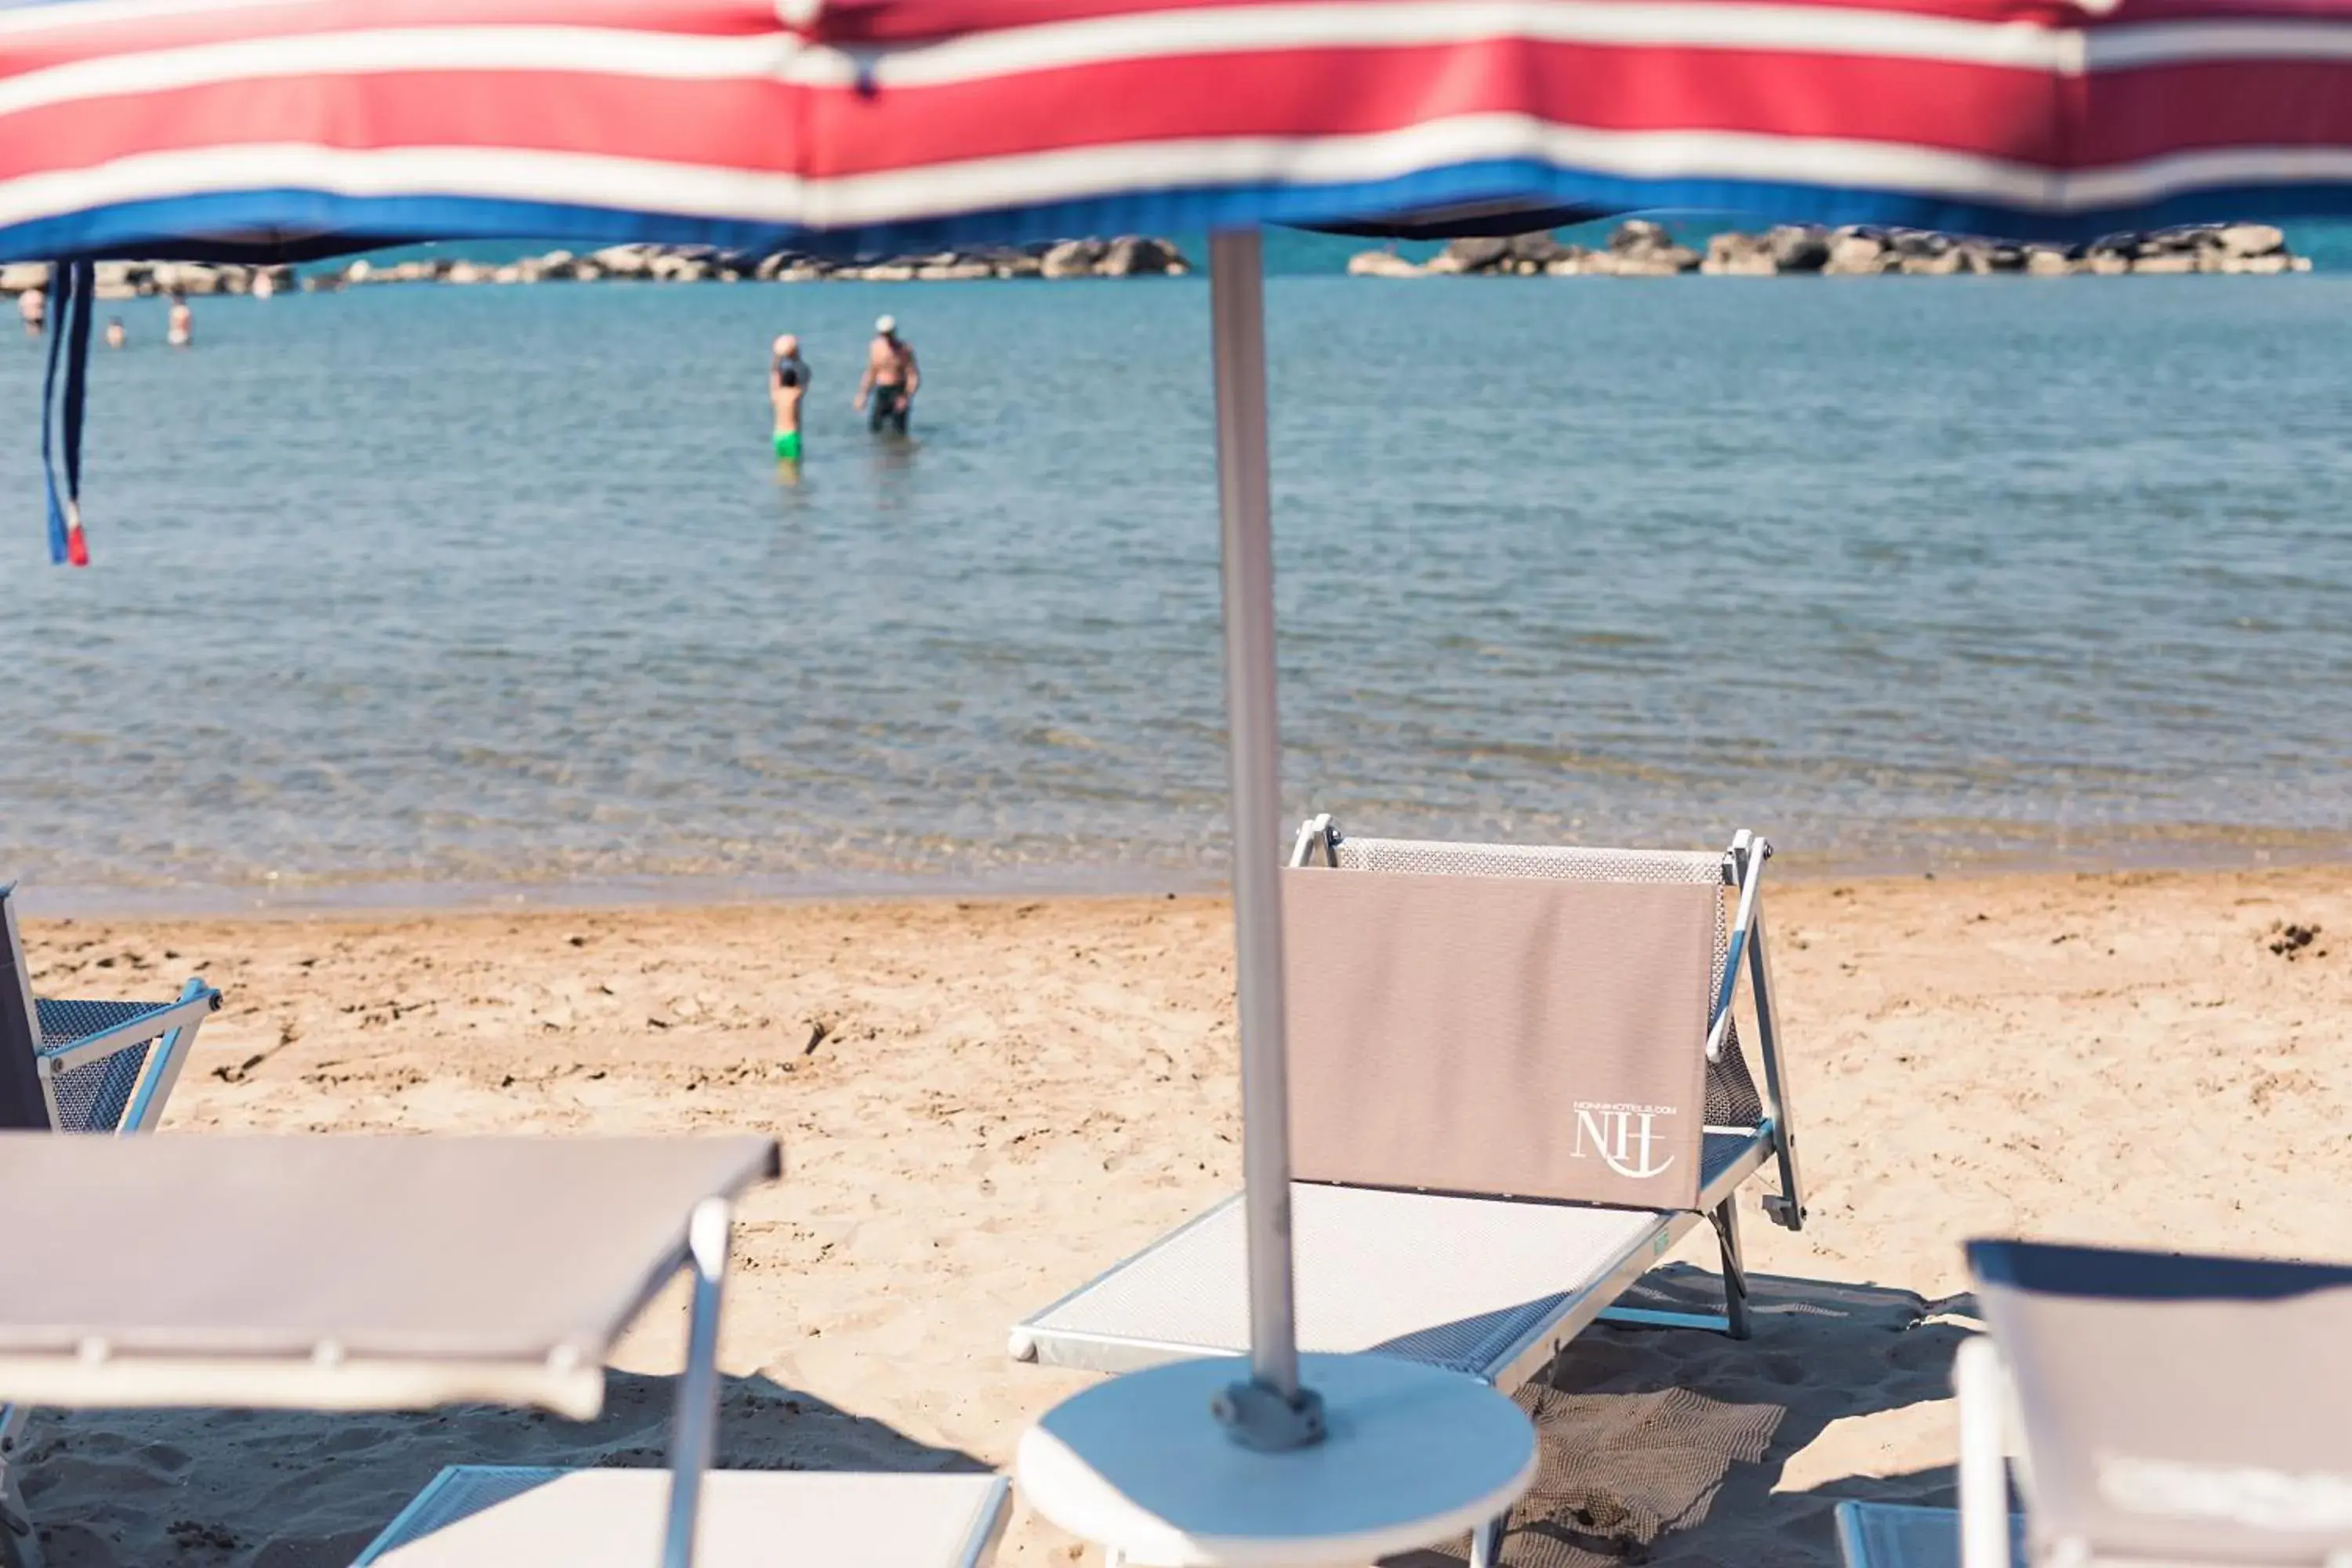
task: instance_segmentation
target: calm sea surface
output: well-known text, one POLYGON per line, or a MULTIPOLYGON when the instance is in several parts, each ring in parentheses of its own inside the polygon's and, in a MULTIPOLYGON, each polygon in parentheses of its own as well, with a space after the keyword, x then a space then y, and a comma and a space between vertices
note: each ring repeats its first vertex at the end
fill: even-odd
MULTIPOLYGON (((49 907, 536 897, 1207 884, 1220 872, 1223 777, 1205 285, 1159 279, 1115 284, 415 289, 198 303, 199 347, 166 352, 155 301, 124 304, 133 345, 96 362, 87 497, 100 566, 73 574, 45 565, 36 468, 37 353, 0 343, 0 873, 26 876, 49 907), (847 405, 866 325, 897 311, 927 372, 911 449, 872 446, 847 405), (804 480, 783 486, 765 456, 764 343, 797 329, 816 374, 804 480)), ((1815 867, 2206 861, 2338 855, 2352 846, 2352 279, 1374 282, 1279 277, 1270 284, 1287 790, 1362 831, 1702 844, 1754 826, 1815 867)))

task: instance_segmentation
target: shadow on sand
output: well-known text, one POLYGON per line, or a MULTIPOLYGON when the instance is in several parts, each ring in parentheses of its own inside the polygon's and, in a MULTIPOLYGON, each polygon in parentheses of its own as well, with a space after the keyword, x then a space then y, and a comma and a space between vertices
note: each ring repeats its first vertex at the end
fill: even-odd
MULTIPOLYGON (((125 1568, 173 1562, 193 1568, 343 1568, 445 1465, 657 1466, 665 1463, 675 1379, 611 1373, 605 1413, 590 1424, 501 1407, 457 1406, 421 1413, 340 1415, 226 1410, 38 1412, 27 1432, 23 1489, 44 1539, 49 1568, 125 1568)), ((724 1383, 719 1462, 731 1468, 972 1471, 989 1468, 964 1452, 925 1446, 887 1426, 757 1376, 724 1383)))
MULTIPOLYGON (((1934 1301, 1900 1290, 1759 1275, 1751 1278, 1755 1335, 1745 1342, 1701 1331, 1597 1325, 1579 1337, 1519 1397, 1541 1433, 1538 1480, 1511 1520, 1502 1560, 1515 1568, 1601 1568, 1622 1563, 1668 1568, 1832 1568, 1837 1561, 1832 1510, 1845 1496, 1949 1506, 1954 1482, 1949 1466, 1885 1479, 1841 1478, 1816 1490, 1779 1491, 1787 1465, 1835 1422, 1949 1399, 1951 1360, 1973 1310, 1968 1297, 1934 1301)), ((1720 1310, 1719 1279, 1707 1271, 1675 1264, 1647 1276, 1624 1304, 1701 1311, 1720 1310)), ((1390 1559, 1395 1568, 1454 1568, 1467 1558, 1466 1540, 1453 1549, 1390 1559)))

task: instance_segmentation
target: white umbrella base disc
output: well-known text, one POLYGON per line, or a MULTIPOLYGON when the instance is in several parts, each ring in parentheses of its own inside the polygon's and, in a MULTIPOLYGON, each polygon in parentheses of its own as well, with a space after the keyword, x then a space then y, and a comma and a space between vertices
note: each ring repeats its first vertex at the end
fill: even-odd
POLYGON ((1302 1382, 1323 1398, 1328 1436, 1307 1448, 1268 1454, 1238 1445, 1211 1413, 1212 1400, 1247 1373, 1247 1362, 1228 1356, 1173 1363, 1103 1383, 1057 1405, 1023 1436, 1016 1458, 1017 1484, 1032 1507, 1055 1524, 1142 1568, 1359 1568, 1383 1555, 1441 1543, 1507 1512, 1533 1480, 1537 1434, 1517 1405, 1487 1385, 1454 1373, 1372 1354, 1303 1356, 1302 1382))

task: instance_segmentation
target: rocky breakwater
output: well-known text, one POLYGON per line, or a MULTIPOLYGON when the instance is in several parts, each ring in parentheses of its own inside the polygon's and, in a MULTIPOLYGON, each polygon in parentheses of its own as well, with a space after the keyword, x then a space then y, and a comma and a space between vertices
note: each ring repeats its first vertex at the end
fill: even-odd
POLYGON ((1619 226, 1603 249, 1563 243, 1548 232, 1517 236, 1456 239, 1425 263, 1415 264, 1390 251, 1363 252, 1351 259, 1349 270, 1357 275, 1396 277, 1476 275, 1664 277, 1698 269, 1704 257, 1676 241, 1661 225, 1638 219, 1619 226))
POLYGON ((2112 237, 2081 246, 2011 245, 1924 231, 1781 226, 1761 233, 1723 232, 1709 237, 1704 253, 1678 241, 1662 225, 1638 219, 1619 226, 1601 249, 1563 243, 1549 233, 1456 240, 1423 264, 1385 250, 1364 252, 1351 259, 1349 271, 1359 276, 1411 277, 1463 275, 1661 277, 1690 273, 1715 276, 1942 276, 2004 273, 2034 276, 2165 274, 2273 275, 2310 270, 2309 258, 2293 254, 2281 229, 2263 224, 2213 226, 2112 237))
MULTIPOLYGON (((362 258, 331 270, 298 273, 294 268, 174 263, 101 263, 94 269, 100 299, 121 299, 176 292, 193 295, 263 293, 393 284, 509 285, 566 281, 707 282, 843 280, 893 281, 1184 276, 1192 267, 1176 245, 1145 236, 852 261, 794 254, 755 256, 701 247, 617 246, 582 255, 560 249, 497 265, 437 255, 388 263, 362 258)), ((47 263, 0 266, 0 294, 12 295, 49 284, 47 263)))
POLYGON ((496 266, 441 257, 415 258, 388 265, 360 258, 322 280, 325 287, 410 283, 511 285, 564 281, 704 282, 855 280, 897 282, 1028 279, 1122 278, 1155 275, 1181 276, 1192 268, 1181 251, 1167 241, 1141 236, 1109 239, 1082 239, 1024 247, 1003 247, 851 261, 793 253, 756 256, 704 248, 619 245, 583 255, 562 249, 496 266))
MULTIPOLYGON (((179 293, 195 295, 268 293, 296 289, 298 277, 291 268, 137 262, 101 262, 92 269, 98 300, 119 300, 179 293)), ((47 263, 16 263, 0 267, 0 294, 13 295, 49 286, 49 268, 47 263)))

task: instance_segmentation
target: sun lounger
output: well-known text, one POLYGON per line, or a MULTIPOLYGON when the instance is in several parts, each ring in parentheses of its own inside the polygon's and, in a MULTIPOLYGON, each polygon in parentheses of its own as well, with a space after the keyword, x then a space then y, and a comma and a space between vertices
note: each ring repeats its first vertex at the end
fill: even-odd
MULTIPOLYGON (((1735 1195, 1768 1164, 1780 1176, 1765 1209, 1790 1229, 1802 1224, 1801 1193, 1775 1019, 1759 886, 1769 846, 1743 832, 1724 853, 1657 853, 1349 838, 1321 816, 1302 829, 1285 886, 1294 1173, 1292 1218, 1299 1345, 1307 1352, 1377 1352, 1449 1368, 1513 1390, 1595 1319, 1749 1332, 1735 1195), (1614 1302, 1685 1235, 1711 1221, 1719 1239, 1727 1301, 1720 1316, 1615 1308, 1614 1302), (1733 1005, 1742 973, 1749 977, 1764 1078, 1760 1089, 1745 1065, 1733 1005)), ((1239 1199, 1223 1203, 1015 1327, 1009 1347, 1015 1359, 1109 1372, 1245 1351, 1249 1325, 1239 1199)))
MULTIPOLYGON (((150 1131, 159 1121, 205 1018, 222 1005, 222 995, 197 978, 189 980, 175 1001, 156 1004, 44 999, 35 996, 16 913, 15 884, 0 884, 0 1131, 124 1133, 150 1131)), ((0 1404, 0 1531, 24 1517, 10 1461, 18 1445, 29 1413, 20 1405, 0 1404)))
POLYGON ((197 979, 190 979, 176 1000, 158 1004, 37 999, 17 924, 14 884, 0 885, 0 1130, 118 1132, 151 1131, 159 1121, 205 1017, 221 1006, 221 994, 197 979))
MULTIPOLYGON (((587 1561, 564 1550, 518 1545, 561 1502, 561 1532, 593 1535, 608 1552, 635 1548, 637 1562, 687 1563, 716 1436, 717 1333, 732 1198, 778 1172, 777 1147, 768 1139, 152 1138, 98 1141, 0 1133, 0 1189, 43 1194, 15 1211, 0 1266, 0 1399, 79 1407, 213 1405, 339 1410, 416 1408, 465 1400, 530 1405, 583 1420, 602 1407, 606 1356, 623 1331, 681 1268, 694 1279, 687 1367, 679 1386, 670 1474, 651 1479, 446 1473, 373 1552, 379 1561, 415 1563, 587 1561)), ((783 1478, 709 1476, 715 1562, 740 1562, 732 1542, 817 1528, 800 1515, 850 1495, 783 1478)), ((956 1509, 979 1531, 989 1478, 918 1476, 866 1479, 859 1492, 875 1511, 908 1521, 956 1509)), ((965 1561, 952 1552, 858 1560, 927 1568, 965 1561)))
POLYGON ((1883 1507, 1841 1505, 1841 1539, 1850 1568, 2000 1568, 2025 1561, 2084 1568, 2096 1564, 2316 1564, 2352 1562, 2352 1267, 2011 1242, 1976 1242, 1968 1248, 1979 1309, 1990 1332, 1962 1344, 1955 1370, 1960 1405, 1959 1510, 1906 1510, 1918 1518, 1891 1520, 1883 1507), (2011 1454, 2024 1512, 2010 1507, 2011 1454))

